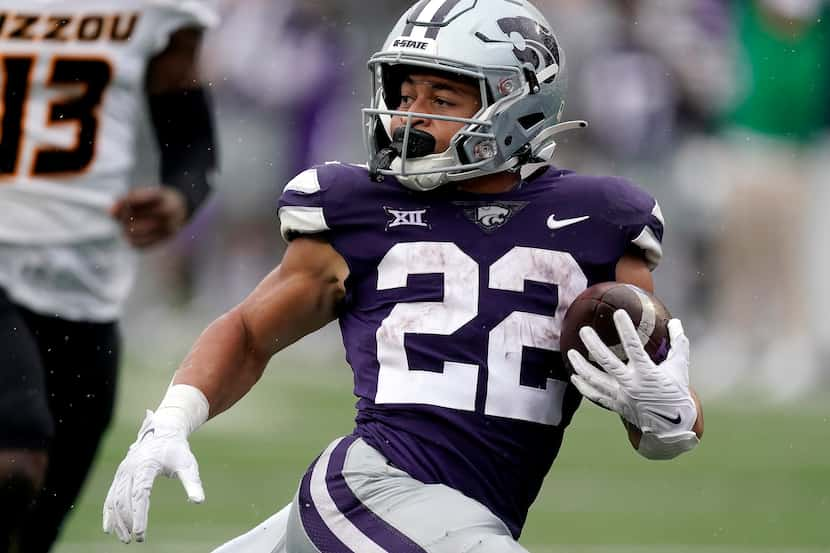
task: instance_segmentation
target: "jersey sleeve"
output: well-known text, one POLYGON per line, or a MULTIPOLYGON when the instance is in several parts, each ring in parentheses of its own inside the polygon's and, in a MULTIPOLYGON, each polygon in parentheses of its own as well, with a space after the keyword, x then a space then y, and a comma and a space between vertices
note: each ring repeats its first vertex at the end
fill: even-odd
POLYGON ((662 259, 662 240, 664 229, 664 219, 659 204, 652 197, 653 205, 651 212, 646 216, 641 224, 635 225, 630 229, 631 244, 643 252, 644 257, 649 266, 652 271, 657 267, 662 259))
POLYGON ((323 194, 317 167, 305 171, 296 176, 286 185, 280 198, 278 211, 281 235, 286 241, 290 241, 298 236, 313 234, 321 234, 330 230, 325 214, 323 194))
POLYGON ((632 249, 641 252, 650 269, 654 270, 661 261, 663 253, 662 242, 664 230, 664 219, 659 204, 649 193, 627 180, 620 178, 613 178, 608 181, 609 185, 605 188, 606 200, 609 207, 606 213, 607 220, 618 227, 622 233, 628 249, 632 249))
POLYGON ((360 195, 361 182, 369 182, 365 168, 337 162, 327 162, 300 173, 285 186, 279 202, 279 211, 281 234, 288 242, 299 235, 328 234, 333 239, 345 233, 364 222, 358 206, 362 203, 354 199, 360 195))
POLYGON ((151 51, 155 53, 161 52, 168 45, 171 35, 181 29, 194 27, 199 28, 211 28, 217 25, 219 21, 219 16, 212 0, 151 0, 151 5, 154 17, 153 24, 153 34, 150 46, 151 51))

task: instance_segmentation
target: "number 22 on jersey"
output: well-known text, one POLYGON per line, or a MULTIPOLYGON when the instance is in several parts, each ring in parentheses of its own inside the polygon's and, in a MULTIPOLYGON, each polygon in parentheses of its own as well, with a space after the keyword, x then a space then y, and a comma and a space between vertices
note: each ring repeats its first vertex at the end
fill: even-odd
MULTIPOLYGON (((376 404, 410 403, 431 405, 467 411, 475 411, 479 366, 474 364, 445 361, 441 373, 409 369, 404 342, 406 332, 450 336, 478 316, 480 307, 479 264, 455 244, 447 242, 398 243, 389 250, 378 266, 378 291, 406 287, 409 274, 442 274, 444 297, 442 302, 412 302, 396 304, 376 333, 379 368, 376 404)), ((554 425, 559 424, 566 383, 548 378, 543 389, 521 384, 522 346, 558 351, 560 331, 566 308, 587 285, 587 278, 569 253, 536 248, 514 247, 489 267, 489 289, 523 292, 526 280, 555 285, 558 291, 557 306, 553 316, 514 311, 490 330, 488 342, 488 372, 484 414, 554 425)))
POLYGON ((0 57, 2 76, 0 99, 0 178, 18 175, 23 170, 27 176, 44 177, 84 172, 94 160, 96 139, 99 124, 97 112, 103 99, 104 93, 112 78, 112 66, 107 60, 100 58, 65 56, 54 57, 51 61, 44 90, 38 90, 37 80, 33 78, 39 56, 15 54, 0 57), (74 144, 64 149, 35 143, 27 144, 26 130, 29 126, 29 104, 37 93, 50 100, 46 106, 45 123, 47 129, 74 124, 74 144), (25 147, 34 147, 30 167, 20 167, 25 147))

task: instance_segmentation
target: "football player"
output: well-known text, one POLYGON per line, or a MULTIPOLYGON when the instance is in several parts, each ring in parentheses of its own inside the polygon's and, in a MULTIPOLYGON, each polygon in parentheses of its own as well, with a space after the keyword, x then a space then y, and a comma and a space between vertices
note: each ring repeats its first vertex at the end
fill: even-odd
POLYGON ((217 18, 211 8, 194 1, 154 0, 56 0, 47 2, 0 0, 0 297, 0 551, 48 552, 86 477, 102 435, 111 417, 116 386, 119 345, 117 321, 134 276, 133 248, 147 247, 175 234, 209 194, 208 178, 214 163, 211 124, 206 96, 197 79, 195 61, 202 30, 217 18), (144 102, 148 103, 160 149, 162 186, 133 188, 129 180, 134 163, 134 144, 144 102))
POLYGON ((525 0, 421 0, 406 12, 369 65, 374 84, 373 105, 364 111, 369 166, 331 163, 302 172, 286 186, 280 202, 281 233, 290 243, 280 265, 241 303, 211 324, 193 346, 156 411, 149 412, 117 472, 103 507, 103 528, 125 542, 145 540, 150 491, 158 473, 180 478, 191 501, 203 501, 204 493, 187 436, 207 420, 232 406, 258 381, 272 355, 336 318, 353 374, 358 413, 353 434, 334 440, 309 467, 290 506, 247 535, 222 547, 221 552, 523 552, 518 540, 530 506, 558 452, 565 431, 583 395, 623 416, 638 452, 651 459, 669 459, 696 446, 702 429, 700 408, 688 384, 688 343, 679 320, 672 320, 669 359, 656 366, 646 354, 630 318, 622 311, 614 315, 629 359, 621 362, 589 328, 581 336, 604 373, 573 351, 568 354, 578 373, 570 380, 558 349, 565 309, 587 285, 616 279, 653 290, 651 272, 661 258, 662 217, 656 200, 623 178, 582 176, 550 165, 556 133, 585 123, 562 122, 565 58, 544 16, 525 0))

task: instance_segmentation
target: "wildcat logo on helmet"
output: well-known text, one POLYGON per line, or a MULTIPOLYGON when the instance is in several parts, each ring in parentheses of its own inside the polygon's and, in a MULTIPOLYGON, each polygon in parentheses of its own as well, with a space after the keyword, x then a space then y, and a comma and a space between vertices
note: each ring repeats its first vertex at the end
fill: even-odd
POLYGON ((559 48, 551 31, 530 18, 519 16, 499 19, 497 23, 500 29, 509 37, 509 41, 493 39, 479 32, 475 35, 485 43, 499 43, 512 42, 514 46, 513 53, 520 62, 532 64, 537 72, 552 65, 559 65, 560 61, 559 48))
POLYGON ((499 27, 509 36, 516 32, 523 37, 527 46, 521 50, 518 46, 514 48, 514 53, 520 61, 530 63, 538 70, 559 63, 559 50, 555 39, 551 31, 533 20, 525 17, 502 18, 498 22, 499 27))
POLYGON ((477 225, 480 229, 489 234, 503 226, 526 206, 529 202, 514 201, 508 202, 500 202, 483 204, 479 202, 452 202, 456 205, 464 207, 464 213, 466 218, 477 225))

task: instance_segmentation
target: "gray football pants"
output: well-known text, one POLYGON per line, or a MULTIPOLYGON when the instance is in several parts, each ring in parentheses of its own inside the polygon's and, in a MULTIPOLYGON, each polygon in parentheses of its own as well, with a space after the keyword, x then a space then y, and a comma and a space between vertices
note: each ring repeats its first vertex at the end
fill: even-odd
POLYGON ((483 505, 444 485, 423 483, 387 463, 386 458, 359 438, 351 436, 333 441, 308 470, 292 503, 253 530, 217 549, 216 553, 528 553, 512 537, 504 523, 483 505))

